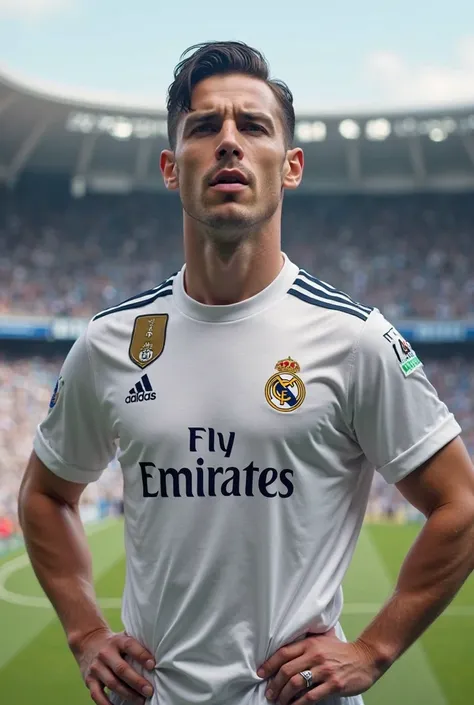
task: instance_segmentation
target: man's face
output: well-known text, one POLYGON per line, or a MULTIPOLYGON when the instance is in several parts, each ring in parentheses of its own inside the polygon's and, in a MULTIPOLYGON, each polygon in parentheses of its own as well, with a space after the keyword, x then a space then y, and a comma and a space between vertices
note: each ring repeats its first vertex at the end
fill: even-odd
POLYGON ((262 81, 245 75, 230 74, 210 77, 200 82, 193 91, 191 111, 183 116, 179 124, 174 160, 175 180, 172 187, 178 188, 184 210, 192 218, 218 232, 223 239, 235 237, 238 233, 268 219, 276 212, 281 200, 285 177, 289 170, 280 107, 270 88, 262 81))

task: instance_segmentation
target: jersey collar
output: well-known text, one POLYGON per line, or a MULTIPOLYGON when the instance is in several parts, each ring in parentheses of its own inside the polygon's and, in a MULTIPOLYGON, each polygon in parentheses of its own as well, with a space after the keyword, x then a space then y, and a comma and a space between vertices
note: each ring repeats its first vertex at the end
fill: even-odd
POLYGON ((208 305, 200 303, 188 295, 184 288, 184 282, 185 264, 181 269, 174 282, 173 289, 173 297, 176 307, 185 315, 196 320, 208 322, 220 323, 240 320, 259 313, 271 306, 282 298, 290 288, 298 274, 298 267, 290 261, 287 255, 283 252, 284 264, 278 275, 268 287, 252 297, 241 302, 227 305, 208 305))

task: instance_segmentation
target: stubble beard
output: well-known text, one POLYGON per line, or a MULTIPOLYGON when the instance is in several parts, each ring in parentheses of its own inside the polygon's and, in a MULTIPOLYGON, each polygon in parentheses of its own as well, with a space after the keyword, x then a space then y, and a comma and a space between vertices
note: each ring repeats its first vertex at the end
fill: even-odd
POLYGON ((201 225, 200 229, 203 238, 208 240, 218 247, 221 246, 225 249, 235 249, 239 244, 258 236, 261 226, 272 218, 278 209, 282 196, 282 191, 279 198, 275 197, 271 199, 264 210, 257 213, 236 212, 233 214, 213 213, 211 209, 207 211, 205 207, 193 209, 187 207, 181 199, 183 209, 190 218, 201 225))

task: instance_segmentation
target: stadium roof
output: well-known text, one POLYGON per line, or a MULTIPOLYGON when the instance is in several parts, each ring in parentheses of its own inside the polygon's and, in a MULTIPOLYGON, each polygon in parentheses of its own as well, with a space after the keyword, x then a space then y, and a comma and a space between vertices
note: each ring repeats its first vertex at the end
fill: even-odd
MULTIPOLYGON (((0 77, 0 180, 13 186, 23 172, 59 173, 70 179, 73 192, 79 196, 86 190, 113 192, 127 192, 133 190, 160 190, 164 189, 159 168, 159 152, 167 146, 166 115, 164 111, 84 97, 72 97, 33 86, 2 73, 0 77)), ((305 149, 305 172, 303 189, 314 192, 391 193, 413 191, 447 191, 474 190, 474 103, 472 107, 391 112, 297 115, 296 143, 305 149)))

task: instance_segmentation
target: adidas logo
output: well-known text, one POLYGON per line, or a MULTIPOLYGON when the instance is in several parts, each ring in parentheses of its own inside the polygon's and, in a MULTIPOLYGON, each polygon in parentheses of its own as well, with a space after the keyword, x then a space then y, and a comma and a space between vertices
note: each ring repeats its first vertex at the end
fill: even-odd
POLYGON ((154 400, 156 399, 156 394, 153 390, 152 386, 147 374, 145 373, 132 389, 129 390, 129 393, 125 400, 125 404, 154 400))

